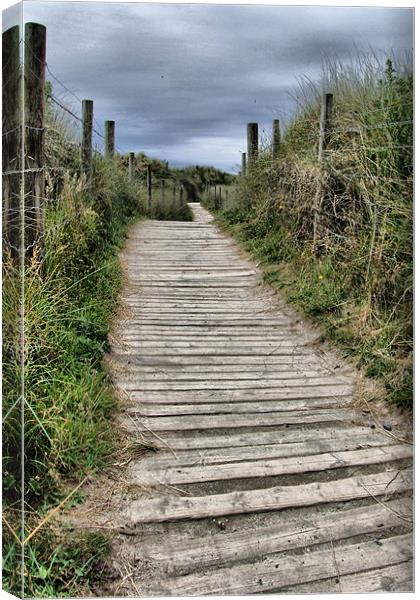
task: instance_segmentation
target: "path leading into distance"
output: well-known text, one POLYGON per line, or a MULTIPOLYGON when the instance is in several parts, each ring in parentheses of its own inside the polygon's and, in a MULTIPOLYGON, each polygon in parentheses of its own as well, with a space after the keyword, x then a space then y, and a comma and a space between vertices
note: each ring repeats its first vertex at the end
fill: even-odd
POLYGON ((411 473, 412 448, 377 426, 373 430, 368 416, 354 408, 355 373, 333 355, 320 350, 313 342, 317 335, 262 282, 256 266, 245 258, 232 240, 217 229, 210 214, 198 204, 191 204, 196 219, 192 222, 143 221, 133 228, 124 255, 127 279, 123 292, 124 316, 117 325, 119 343, 114 342, 110 366, 113 383, 130 397, 120 418, 127 431, 137 439, 148 440, 159 449, 129 463, 127 477, 133 490, 125 519, 134 532, 119 549, 134 565, 133 587, 141 596, 160 595, 250 594, 261 592, 359 592, 412 590, 411 473))

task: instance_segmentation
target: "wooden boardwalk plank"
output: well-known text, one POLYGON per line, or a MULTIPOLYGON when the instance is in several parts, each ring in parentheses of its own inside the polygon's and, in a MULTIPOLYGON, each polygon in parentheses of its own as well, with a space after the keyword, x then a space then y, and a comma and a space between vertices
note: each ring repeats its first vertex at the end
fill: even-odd
MULTIPOLYGON (((365 429, 359 434, 355 431, 350 432, 346 429, 342 431, 338 430, 328 430, 319 432, 316 438, 305 439, 304 433, 300 433, 299 439, 304 441, 283 441, 284 435, 277 434, 277 443, 253 445, 224 446, 211 449, 203 447, 193 450, 179 450, 175 453, 162 450, 156 455, 143 457, 139 471, 145 472, 149 468, 153 469, 176 468, 180 466, 208 465, 232 463, 242 461, 298 456, 305 456, 330 451, 355 450, 361 448, 371 448, 397 443, 393 438, 385 436, 380 433, 367 437, 365 429)), ((298 438, 295 431, 294 439, 298 438)))
POLYGON ((151 468, 143 472, 139 463, 132 463, 130 470, 134 482, 140 485, 149 485, 158 482, 164 484, 175 485, 249 478, 268 477, 301 473, 318 472, 334 469, 384 463, 411 457, 411 448, 406 445, 394 445, 384 447, 339 451, 317 454, 305 455, 276 459, 246 460, 239 462, 222 463, 214 465, 199 465, 188 467, 184 467, 180 465, 171 465, 164 470, 158 465, 155 469, 151 468))
POLYGON ((114 356, 124 357, 124 360, 129 360, 132 365, 137 364, 147 366, 152 365, 158 367, 163 366, 177 366, 182 365, 186 367, 193 366, 210 366, 215 365, 228 366, 226 365, 235 366, 239 369, 245 369, 249 366, 295 365, 297 370, 306 364, 313 364, 317 359, 316 353, 300 355, 299 354, 271 355, 257 355, 249 354, 245 356, 239 355, 224 355, 198 354, 194 355, 184 354, 182 356, 177 353, 151 356, 146 352, 141 353, 123 349, 115 339, 114 346, 114 356))
POLYGON ((277 486, 272 488, 240 491, 214 495, 182 498, 166 496, 150 500, 134 501, 130 508, 130 518, 133 523, 161 522, 183 519, 197 519, 255 512, 262 512, 294 507, 310 506, 323 503, 347 501, 354 499, 374 497, 400 492, 404 492, 412 489, 412 480, 411 473, 405 470, 383 472, 378 474, 349 478, 333 481, 290 486, 277 486))
POLYGON ((386 567, 408 561, 412 552, 410 535, 402 535, 383 539, 379 545, 374 541, 345 546, 335 547, 334 552, 330 550, 315 551, 295 556, 286 556, 270 557, 258 562, 224 568, 201 574, 193 574, 165 580, 146 590, 149 595, 195 595, 252 594, 271 591, 279 591, 286 586, 328 578, 341 576, 380 567, 386 567))
POLYGON ((272 412, 313 410, 315 408, 333 408, 351 406, 352 402, 351 396, 345 396, 338 405, 336 397, 326 397, 306 399, 288 400, 284 400, 278 401, 274 400, 254 402, 242 402, 238 401, 227 404, 222 402, 216 403, 205 403, 197 402, 189 404, 184 404, 176 403, 169 397, 167 402, 153 402, 142 400, 142 408, 135 407, 136 414, 150 417, 163 416, 227 414, 233 414, 252 413, 254 414, 272 412))
POLYGON ((125 381, 121 386, 127 391, 132 399, 140 402, 165 403, 173 404, 178 403, 191 404, 208 403, 233 404, 237 402, 268 401, 325 398, 336 398, 338 408, 341 399, 351 395, 353 388, 342 384, 334 386, 294 386, 284 387, 280 385, 255 387, 234 389, 224 389, 222 385, 217 389, 193 389, 175 390, 171 389, 149 390, 138 390, 136 382, 125 381))
POLYGON ((256 390, 260 391, 269 389, 278 388, 283 391, 297 387, 300 391, 305 390, 308 396, 312 393, 325 392, 327 396, 332 394, 336 391, 335 398, 342 393, 351 393, 353 386, 346 382, 343 377, 330 377, 328 376, 316 377, 285 378, 265 380, 262 376, 254 379, 236 380, 233 376, 231 380, 218 380, 217 382, 183 381, 146 381, 142 378, 137 378, 134 380, 128 380, 124 378, 125 383, 121 382, 125 389, 145 392, 176 391, 184 391, 188 392, 206 390, 256 390), (336 390, 331 390, 332 386, 336 390))
POLYGON ((315 514, 303 523, 293 520, 286 524, 268 526, 255 530, 214 534, 205 538, 186 540, 178 535, 168 536, 164 544, 157 542, 142 542, 134 549, 133 556, 163 562, 169 574, 187 574, 199 569, 235 562, 261 558, 271 554, 298 548, 305 548, 310 546, 348 538, 366 533, 377 532, 381 534, 388 529, 404 526, 412 515, 412 501, 404 500, 366 506, 333 513, 315 514))
MULTIPOLYGON (((321 444, 326 440, 333 439, 338 441, 354 435, 356 440, 360 434, 365 441, 364 447, 368 447, 371 442, 375 446, 390 442, 394 439, 383 431, 373 430, 369 427, 353 426, 350 430, 346 427, 337 427, 337 422, 327 423, 321 427, 311 424, 304 426, 296 426, 292 429, 253 427, 251 431, 236 433, 229 432, 229 436, 222 430, 220 434, 216 429, 212 435, 201 430, 166 432, 160 435, 161 440, 144 432, 139 432, 138 418, 126 417, 119 418, 126 428, 141 434, 141 439, 152 439, 158 448, 176 450, 176 457, 180 451, 200 450, 199 456, 203 456, 203 451, 208 450, 219 449, 224 455, 228 455, 230 450, 252 445, 257 456, 261 445, 273 445, 277 447, 293 445, 299 443, 311 445, 315 442, 321 444)), ((160 460, 161 452, 153 457, 156 460, 160 460)), ((338 425, 344 425, 339 421, 338 425)))
MULTIPOLYGON (((354 411, 345 408, 343 409, 320 409, 298 412, 292 411, 261 413, 237 414, 195 415, 189 415, 165 417, 141 417, 138 421, 139 430, 151 430, 156 432, 163 431, 197 430, 252 427, 259 426, 266 426, 317 423, 339 422, 345 420, 352 420, 355 415, 354 411)), ((141 415, 141 407, 129 407, 126 412, 133 415, 141 415)))

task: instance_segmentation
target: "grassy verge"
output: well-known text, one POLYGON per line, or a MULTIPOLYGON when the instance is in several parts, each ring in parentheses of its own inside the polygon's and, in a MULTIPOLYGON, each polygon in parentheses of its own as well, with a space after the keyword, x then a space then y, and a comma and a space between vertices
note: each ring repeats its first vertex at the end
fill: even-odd
MULTIPOLYGON (((116 309, 122 278, 118 255, 130 224, 146 214, 145 187, 139 177, 129 181, 124 156, 113 160, 95 159, 91 181, 80 175, 79 157, 63 125, 60 136, 56 136, 61 124, 50 114, 54 127, 47 141, 47 156, 51 174, 47 178, 45 212, 45 233, 43 253, 27 260, 23 273, 5 252, 3 259, 3 447, 3 589, 18 596, 37 597, 91 595, 108 543, 105 537, 94 533, 71 534, 48 517, 83 480, 105 466, 114 449, 114 440, 108 421, 116 404, 101 359, 108 348, 108 335, 112 316, 116 309), (29 535, 46 520, 24 546, 23 559, 19 540, 29 535), (25 407, 20 402, 22 374, 25 386, 25 407), (26 518, 22 528, 22 501, 26 518), (21 477, 22 460, 24 464, 24 483, 21 477), (24 343, 21 337, 22 321, 24 326, 24 343), (22 279, 24 284, 24 294, 22 302, 22 279)), ((178 211, 169 204, 160 210, 159 218, 190 218, 188 206, 178 211)), ((76 491, 63 506, 83 501, 82 495, 76 491)))
MULTIPOLYGON (((217 211, 219 222, 238 238, 262 265, 266 281, 283 290, 288 301, 323 327, 326 337, 338 344, 345 356, 351 356, 367 375, 383 383, 387 401, 410 412, 412 404, 412 75, 400 68, 396 72, 389 60, 384 70, 364 63, 350 69, 331 64, 324 85, 334 93, 333 133, 324 165, 317 164, 317 133, 321 86, 312 85, 304 89, 300 104, 303 109, 285 131, 279 156, 273 159, 269 148, 263 149, 257 162, 237 182, 222 210, 217 211), (322 199, 317 237, 314 238, 314 200, 317 196, 322 199)), ((204 202, 214 210, 214 200, 209 196, 204 202)))
MULTIPOLYGON (((35 256, 26 266, 24 276, 24 374, 26 403, 23 413, 18 401, 21 357, 21 342, 18 329, 21 274, 6 258, 4 265, 3 322, 4 331, 3 410, 5 416, 3 434, 5 516, 12 528, 20 535, 20 499, 22 493, 26 505, 25 538, 82 478, 105 465, 112 448, 112 435, 108 421, 115 404, 101 361, 103 354, 108 348, 107 336, 111 317, 115 309, 121 282, 121 275, 117 254, 129 224, 145 213, 141 189, 127 182, 126 175, 117 163, 97 161, 91 185, 82 178, 65 176, 58 195, 46 208, 45 247, 42 259, 35 256), (24 437, 25 482, 22 490, 20 481, 21 433, 24 437)), ((59 536, 47 524, 25 546, 24 580, 26 596, 72 595, 81 580, 87 580, 95 562, 106 549, 106 544, 90 534, 54 545, 59 536)), ((19 595, 21 584, 18 544, 7 527, 4 531, 4 587, 11 592, 19 595)))

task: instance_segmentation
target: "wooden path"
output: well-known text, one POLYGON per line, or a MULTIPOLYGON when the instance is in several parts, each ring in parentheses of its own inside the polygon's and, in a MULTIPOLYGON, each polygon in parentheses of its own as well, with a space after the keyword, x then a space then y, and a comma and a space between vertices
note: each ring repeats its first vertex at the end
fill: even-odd
POLYGON ((130 398, 120 421, 134 437, 152 442, 160 449, 130 463, 127 474, 134 491, 126 514, 127 526, 136 528, 122 549, 135 566, 132 592, 143 596, 271 593, 405 591, 412 589, 411 476, 412 447, 390 435, 353 408, 354 376, 337 358, 320 352, 311 342, 315 335, 262 284, 255 266, 242 257, 234 242, 216 228, 210 215, 199 204, 191 204, 196 219, 191 223, 147 221, 135 226, 126 248, 127 281, 123 294, 125 317, 119 322, 111 359, 111 374, 117 387, 130 398))

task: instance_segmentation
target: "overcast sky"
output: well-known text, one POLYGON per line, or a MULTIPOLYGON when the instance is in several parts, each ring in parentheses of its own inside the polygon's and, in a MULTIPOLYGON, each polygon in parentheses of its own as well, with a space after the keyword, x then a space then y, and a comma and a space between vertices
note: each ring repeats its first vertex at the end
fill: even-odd
MULTIPOLYGON (((52 72, 81 98, 93 98, 96 119, 100 125, 106 119, 116 120, 116 145, 123 151, 141 152, 170 161, 170 165, 209 164, 231 171, 240 163, 240 152, 245 150, 246 122, 257 121, 268 131, 272 118, 286 119, 295 107, 290 95, 296 88, 298 76, 317 78, 320 74, 323 55, 333 53, 346 61, 357 49, 399 53, 412 49, 412 13, 410 9, 276 6, 137 4, 86 2, 29 2, 24 3, 24 20, 39 22, 47 26, 47 62, 52 72)), ((3 13, 3 31, 17 20, 17 9, 12 7, 3 13)), ((72 104, 71 96, 59 94, 59 85, 52 80, 55 92, 72 104)))

